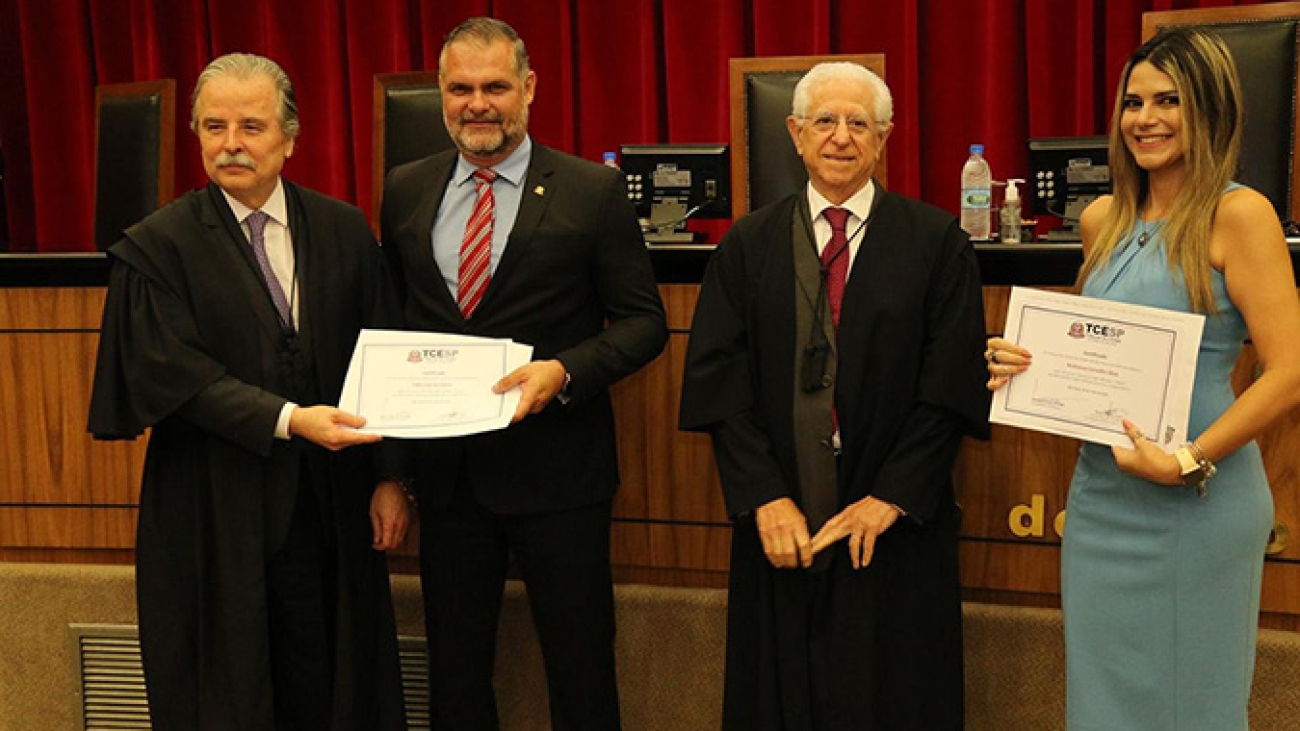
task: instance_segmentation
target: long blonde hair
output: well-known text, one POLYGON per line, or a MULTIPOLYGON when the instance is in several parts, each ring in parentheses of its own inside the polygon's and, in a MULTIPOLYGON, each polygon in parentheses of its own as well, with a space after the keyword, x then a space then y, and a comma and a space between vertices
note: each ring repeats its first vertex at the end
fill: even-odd
POLYGON ((1140 168, 1125 143, 1120 124, 1130 75, 1137 64, 1147 62, 1172 79, 1180 100, 1185 165, 1189 174, 1176 197, 1163 232, 1171 271, 1181 271, 1193 312, 1214 313, 1217 309, 1211 279, 1210 236, 1215 211, 1224 190, 1238 172, 1241 141, 1241 95, 1237 71, 1228 50, 1218 37, 1199 30, 1175 28, 1161 32, 1136 50, 1127 63, 1118 88, 1111 123, 1109 154, 1114 196, 1098 236, 1081 267, 1078 286, 1110 259, 1120 241, 1136 224, 1139 209, 1149 194, 1148 173, 1140 168))

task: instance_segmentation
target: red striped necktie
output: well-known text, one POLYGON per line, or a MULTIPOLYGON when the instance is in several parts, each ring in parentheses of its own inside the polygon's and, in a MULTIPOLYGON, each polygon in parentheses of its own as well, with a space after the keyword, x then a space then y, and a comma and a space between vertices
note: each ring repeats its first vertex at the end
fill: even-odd
POLYGON ((474 207, 468 221, 460 250, 458 277, 457 302, 464 317, 468 319, 480 303, 491 278, 490 271, 491 244, 495 217, 495 200, 491 185, 498 175, 493 169, 479 168, 473 174, 477 197, 474 207))
POLYGON ((838 328, 842 301, 845 289, 850 257, 847 247, 846 225, 850 212, 845 208, 829 207, 821 213, 831 226, 832 234, 829 241, 823 250, 821 258, 823 266, 827 269, 826 287, 833 323, 838 328))
MULTIPOLYGON (((833 324, 837 332, 840 319, 841 308, 849 266, 849 255, 846 228, 850 212, 845 208, 828 207, 821 213, 831 226, 832 234, 821 255, 822 266, 826 269, 826 289, 833 324)), ((839 431, 837 413, 832 404, 831 417, 834 441, 839 431)), ((836 450, 839 442, 835 440, 836 450)))

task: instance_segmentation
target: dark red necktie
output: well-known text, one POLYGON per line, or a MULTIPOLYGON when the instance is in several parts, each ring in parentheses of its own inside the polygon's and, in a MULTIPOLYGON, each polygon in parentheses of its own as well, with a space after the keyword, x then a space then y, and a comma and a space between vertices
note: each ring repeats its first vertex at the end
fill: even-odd
POLYGON ((822 252, 821 259, 822 264, 827 270, 826 288, 833 324, 838 328, 850 257, 847 246, 846 226, 850 213, 847 209, 832 207, 823 210, 822 215, 831 226, 832 236, 822 252))
POLYGON ((473 174, 477 196, 472 212, 468 220, 460 251, 457 297, 458 304, 465 318, 469 318, 479 304, 490 281, 490 260, 495 214, 495 200, 491 185, 498 175, 495 170, 480 167, 473 174))

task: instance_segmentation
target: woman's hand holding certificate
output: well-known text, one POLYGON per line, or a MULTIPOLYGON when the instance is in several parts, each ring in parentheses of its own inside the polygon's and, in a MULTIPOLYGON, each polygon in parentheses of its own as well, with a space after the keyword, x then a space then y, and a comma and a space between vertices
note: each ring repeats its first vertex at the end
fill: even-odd
POLYGON ((990 388, 995 390, 990 421, 1131 449, 1133 443, 1124 427, 1125 418, 1138 427, 1145 438, 1168 453, 1187 440, 1187 423, 1198 348, 1204 323, 1204 316, 1018 287, 1012 289, 1005 336, 989 342, 990 388))

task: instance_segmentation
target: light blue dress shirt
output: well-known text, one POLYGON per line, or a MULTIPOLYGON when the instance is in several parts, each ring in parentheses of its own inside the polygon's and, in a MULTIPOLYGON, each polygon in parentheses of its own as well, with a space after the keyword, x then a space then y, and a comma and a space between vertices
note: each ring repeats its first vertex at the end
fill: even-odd
MULTIPOLYGON (((465 160, 464 156, 458 156, 455 169, 445 191, 431 234, 433 254, 453 299, 457 294, 460 251, 467 223, 477 199, 476 189, 472 176, 477 168, 465 160)), ((522 190, 531 158, 531 140, 527 135, 521 145, 501 163, 491 168, 499 174, 492 187, 495 200, 495 215, 489 265, 491 274, 495 274, 517 215, 522 197, 522 190)))

